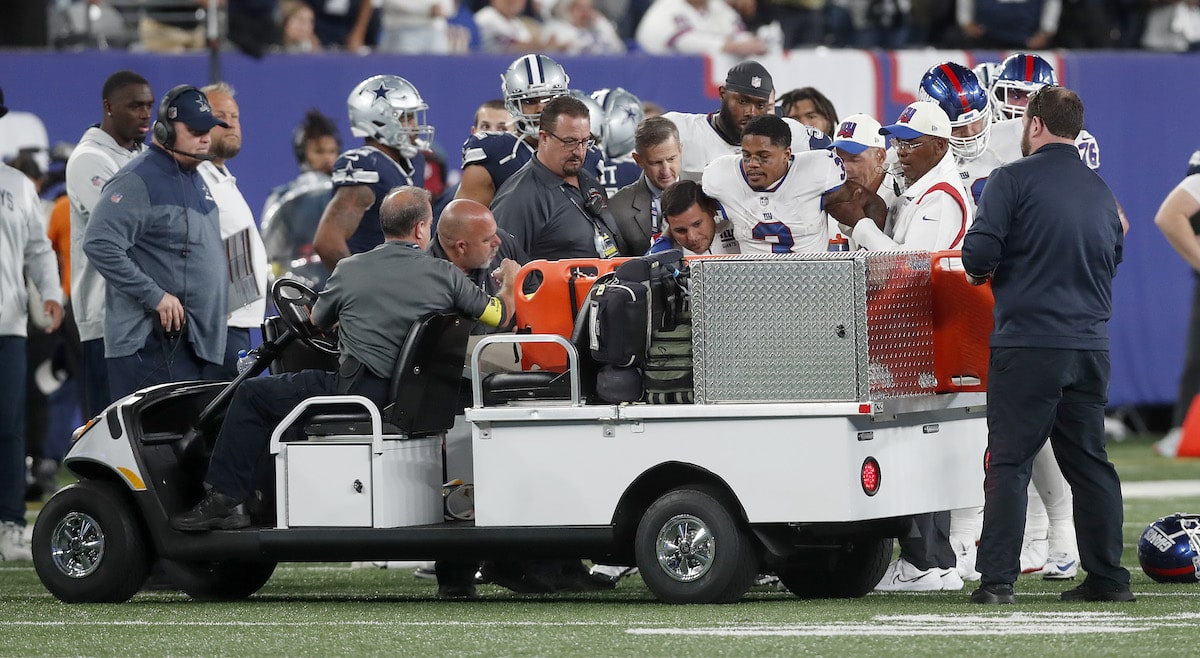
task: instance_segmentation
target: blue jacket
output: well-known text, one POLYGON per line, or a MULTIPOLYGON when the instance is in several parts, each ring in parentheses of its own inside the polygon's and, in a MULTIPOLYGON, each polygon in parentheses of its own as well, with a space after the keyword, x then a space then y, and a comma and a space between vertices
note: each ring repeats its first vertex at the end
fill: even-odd
POLYGON ((173 157, 159 147, 152 146, 121 169, 103 188, 85 232, 84 251, 94 267, 106 279, 105 357, 130 356, 142 348, 155 323, 159 322, 155 309, 166 292, 178 297, 185 309, 188 336, 197 358, 219 365, 224 359, 229 281, 227 259, 220 231, 218 209, 198 171, 180 169, 173 157))
POLYGON ((995 303, 991 346, 1091 350, 1108 350, 1107 322, 1112 311, 1112 281, 1122 257, 1123 237, 1114 196, 1104 181, 1081 161, 1073 144, 1047 144, 1029 156, 995 169, 982 191, 976 216, 964 239, 962 258, 966 272, 979 275, 991 272, 995 303))

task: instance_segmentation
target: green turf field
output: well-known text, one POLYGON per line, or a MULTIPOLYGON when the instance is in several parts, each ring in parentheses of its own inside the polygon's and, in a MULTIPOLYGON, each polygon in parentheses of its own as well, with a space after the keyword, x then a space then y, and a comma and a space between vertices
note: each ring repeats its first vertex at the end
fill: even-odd
MULTIPOLYGON (((1131 604, 1062 604, 1057 595, 1071 583, 1050 583, 1025 575, 1017 585, 1018 605, 1000 608, 974 606, 966 601, 971 585, 961 593, 875 594, 852 601, 803 601, 768 587, 752 590, 739 604, 724 606, 670 606, 657 603, 636 577, 624 580, 615 592, 587 595, 518 596, 495 586, 480 587, 480 601, 444 602, 434 599, 434 583, 416 579, 409 570, 351 570, 348 564, 281 565, 270 582, 253 598, 240 603, 199 603, 173 592, 144 592, 119 605, 65 605, 44 591, 29 563, 0 563, 0 656, 265 655, 567 655, 571 656, 646 655, 716 656, 783 655, 864 656, 1128 656, 1149 653, 1189 656, 1200 631, 1200 585, 1162 585, 1151 582, 1137 567, 1135 542, 1145 524, 1173 511, 1200 511, 1200 494, 1152 493, 1126 497, 1126 561, 1139 602, 1131 604)), ((1200 480, 1200 460, 1165 460, 1150 453, 1148 437, 1135 437, 1109 448, 1123 480, 1200 480)))

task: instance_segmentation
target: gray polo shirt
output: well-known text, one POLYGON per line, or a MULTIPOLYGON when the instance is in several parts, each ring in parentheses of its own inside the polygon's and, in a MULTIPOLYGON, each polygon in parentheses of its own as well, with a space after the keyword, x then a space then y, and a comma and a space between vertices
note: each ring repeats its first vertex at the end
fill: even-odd
POLYGON ((596 258, 600 256, 596 246, 597 226, 608 233, 620 253, 626 251, 615 221, 608 209, 608 196, 593 174, 584 169, 578 173, 579 188, 571 185, 553 173, 534 157, 504 183, 497 192, 491 208, 499 227, 511 233, 530 259, 596 258))
POLYGON ((483 315, 491 298, 472 282, 452 263, 431 256, 411 242, 388 241, 367 252, 353 255, 340 261, 313 309, 313 321, 317 326, 328 327, 339 321, 340 345, 343 357, 352 356, 365 365, 377 376, 386 378, 391 376, 410 327, 420 318, 430 312, 457 312, 473 320, 483 315))

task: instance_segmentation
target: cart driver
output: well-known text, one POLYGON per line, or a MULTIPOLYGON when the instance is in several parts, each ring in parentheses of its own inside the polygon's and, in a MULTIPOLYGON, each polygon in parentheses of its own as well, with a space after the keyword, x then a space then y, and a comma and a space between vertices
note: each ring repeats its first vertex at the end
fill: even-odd
POLYGON ((248 379, 235 392, 215 445, 205 481, 206 495, 193 509, 170 517, 171 528, 183 531, 245 528, 251 523, 241 504, 251 492, 256 466, 268 447, 272 430, 292 408, 303 400, 317 395, 354 394, 366 396, 381 408, 385 406, 391 377, 410 326, 427 313, 454 311, 492 327, 508 322, 513 310, 513 281, 520 266, 505 258, 495 273, 501 285, 495 296, 486 294, 451 263, 426 253, 432 226, 431 194, 421 188, 404 186, 393 189, 382 202, 379 221, 386 241, 375 249, 341 259, 311 312, 314 324, 325 329, 339 323, 341 356, 338 372, 312 370, 248 379))

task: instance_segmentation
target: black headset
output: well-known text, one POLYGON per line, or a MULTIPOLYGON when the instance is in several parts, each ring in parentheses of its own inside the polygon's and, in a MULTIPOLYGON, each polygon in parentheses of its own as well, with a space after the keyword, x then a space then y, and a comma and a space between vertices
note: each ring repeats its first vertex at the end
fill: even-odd
POLYGON ((182 84, 173 88, 166 93, 159 105, 157 117, 152 129, 154 138, 161 145, 169 150, 175 148, 176 130, 171 117, 167 116, 171 106, 180 95, 189 91, 199 91, 194 85, 182 84))

